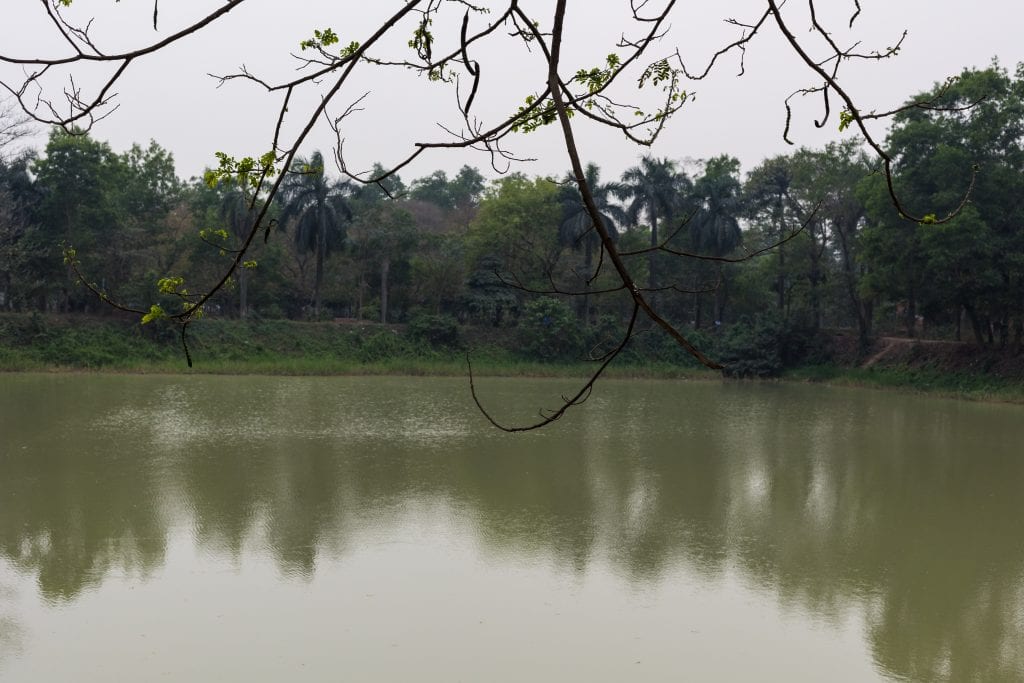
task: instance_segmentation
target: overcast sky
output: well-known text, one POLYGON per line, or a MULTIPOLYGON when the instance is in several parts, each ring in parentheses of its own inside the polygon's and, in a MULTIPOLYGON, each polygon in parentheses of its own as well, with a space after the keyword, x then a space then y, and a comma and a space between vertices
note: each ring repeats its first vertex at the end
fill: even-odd
MULTIPOLYGON (((279 99, 238 80, 219 87, 209 73, 228 74, 244 64, 252 71, 271 80, 291 77, 297 64, 291 55, 314 28, 331 26, 344 41, 360 40, 403 4, 400 0, 293 0, 249 0, 202 33, 132 65, 116 89, 120 108, 94 128, 94 135, 119 150, 153 139, 174 153, 179 174, 188 178, 214 162, 215 150, 235 155, 258 154, 268 149, 279 99)), ((851 32, 847 27, 853 0, 819 0, 819 14, 844 47, 858 40, 865 51, 886 49, 909 31, 900 56, 886 62, 848 63, 840 78, 863 110, 888 109, 966 67, 986 67, 994 57, 1010 70, 1024 58, 1024 2, 1000 0, 861 0, 863 12, 851 32)), ((726 58, 709 80, 686 86, 697 98, 675 117, 652 150, 639 149, 616 132, 576 120, 584 160, 598 162, 607 178, 615 177, 647 151, 679 160, 704 158, 724 153, 739 157, 747 171, 765 157, 791 150, 780 137, 786 115, 781 101, 794 89, 816 85, 818 80, 796 60, 771 24, 746 52, 746 75, 737 79, 738 55, 726 58)), ((336 115, 365 92, 370 94, 344 127, 348 165, 354 170, 368 169, 374 162, 393 163, 407 155, 415 142, 448 140, 439 125, 460 126, 452 90, 401 70, 362 69, 330 109, 336 115)), ((95 17, 92 30, 97 44, 110 52, 139 46, 164 36, 221 4, 220 0, 163 0, 159 31, 153 32, 150 0, 74 0, 75 18, 95 17)), ((762 0, 679 1, 672 15, 670 32, 648 53, 653 60, 678 50, 691 66, 702 67, 717 48, 739 36, 723 19, 754 20, 763 10, 762 0)), ((473 113, 494 124, 544 86, 545 65, 501 32, 490 44, 476 48, 472 56, 482 64, 484 79, 473 113)), ((639 37, 644 27, 629 22, 629 0, 569 0, 563 73, 599 65, 621 36, 639 37)), ((38 0, 5 0, 0 37, 0 52, 8 56, 65 56, 67 51, 47 25, 38 0)), ((510 151, 537 161, 512 167, 530 174, 562 174, 569 166, 555 127, 509 140, 510 151)), ((451 173, 467 162, 494 176, 487 156, 467 151, 441 151, 428 154, 402 174, 407 181, 440 168, 451 173)), ((816 147, 839 137, 836 118, 822 131, 814 129, 813 120, 822 113, 816 97, 795 109, 792 138, 799 144, 816 147)), ((440 41, 454 47, 462 14, 455 6, 433 26, 440 41)), ((785 9, 798 36, 808 37, 807 3, 791 0, 785 9)), ((405 44, 414 26, 408 21, 376 56, 409 54, 405 44)), ((527 13, 549 28, 553 0, 522 0, 527 13)), ((333 133, 321 123, 302 151, 333 148, 333 133)), ((614 92, 617 100, 641 102, 653 110, 655 101, 638 96, 632 78, 614 92)), ((296 127, 319 95, 312 91, 298 96, 291 107, 296 127)), ((77 84, 95 83, 96 74, 75 71, 77 84)), ((6 79, 17 74, 9 68, 0 72, 6 79)), ((820 43, 807 43, 821 56, 820 43)))

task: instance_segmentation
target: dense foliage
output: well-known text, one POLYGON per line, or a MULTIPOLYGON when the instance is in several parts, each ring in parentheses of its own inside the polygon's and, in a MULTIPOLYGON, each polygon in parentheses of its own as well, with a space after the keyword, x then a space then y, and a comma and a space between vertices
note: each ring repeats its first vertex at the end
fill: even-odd
MULTIPOLYGON (((770 376, 789 366, 828 358, 827 330, 851 329, 864 345, 880 333, 972 340, 985 347, 1021 347, 1024 321, 1024 66, 1010 73, 998 65, 970 71, 918 98, 933 106, 908 108, 895 118, 888 140, 897 160, 895 184, 908 209, 920 215, 947 215, 974 180, 971 201, 955 220, 945 224, 913 223, 899 217, 867 155, 852 142, 767 159, 744 174, 737 159, 724 155, 686 166, 664 158, 646 157, 614 179, 592 164, 585 172, 606 225, 664 313, 720 358, 735 376, 770 376)), ((459 349, 466 326, 507 331, 524 357, 563 362, 598 355, 612 345, 630 306, 623 292, 602 293, 614 284, 574 182, 512 174, 490 182, 468 165, 451 178, 441 170, 407 184, 394 175, 385 187, 352 185, 325 175, 323 156, 315 152, 292 171, 272 212, 275 235, 255 246, 252 260, 206 308, 206 317, 315 320, 342 318, 410 324, 408 335, 365 339, 364 356, 377 358, 399 343, 459 349)), ((250 196, 238 185, 178 179, 170 153, 154 142, 119 153, 88 135, 53 131, 44 150, 0 155, 0 311, 107 314, 107 307, 79 284, 61 258, 61 247, 74 245, 83 271, 96 288, 135 306, 175 306, 180 272, 199 290, 218 276, 244 233, 250 196), (164 294, 154 302, 152 292, 159 279, 164 294)), ((672 342, 655 331, 640 330, 625 358, 687 362, 672 342)))

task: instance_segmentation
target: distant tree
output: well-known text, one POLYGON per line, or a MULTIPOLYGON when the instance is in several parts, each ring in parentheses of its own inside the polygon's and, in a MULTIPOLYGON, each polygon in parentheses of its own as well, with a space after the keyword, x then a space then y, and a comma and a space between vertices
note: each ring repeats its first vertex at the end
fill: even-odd
POLYGON ((477 203, 485 187, 484 179, 477 169, 467 165, 462 167, 457 175, 450 180, 444 171, 439 170, 426 177, 414 180, 409 190, 409 198, 430 202, 446 210, 451 211, 471 206, 477 203))
POLYGON ((792 158, 793 179, 788 198, 794 214, 806 226, 808 263, 807 276, 810 286, 812 323, 815 329, 821 326, 823 285, 830 272, 836 270, 846 296, 846 307, 857 324, 860 343, 865 349, 872 330, 872 299, 864 296, 861 287, 865 265, 861 258, 861 233, 864 222, 865 207, 857 195, 857 186, 870 174, 871 169, 863 151, 856 142, 830 144, 820 150, 801 149, 792 158))
POLYGON ((765 160, 750 172, 744 185, 744 201, 748 217, 754 221, 755 225, 766 226, 767 243, 779 243, 775 250, 776 266, 775 282, 773 288, 776 294, 776 305, 780 315, 786 316, 787 282, 786 263, 787 245, 782 243, 785 237, 795 227, 788 219, 787 202, 792 182, 791 157, 779 155, 765 160))
POLYGON ((908 335, 915 333, 917 315, 960 319, 961 310, 968 319, 979 343, 1005 345, 1011 334, 1019 346, 1024 328, 1024 206, 1019 200, 1024 194, 1024 64, 1012 75, 996 63, 984 70, 967 69, 954 81, 941 84, 911 101, 927 98, 933 106, 905 108, 895 118, 888 141, 900 161, 896 183, 909 210, 927 215, 920 224, 906 222, 885 202, 886 184, 880 177, 867 180, 864 189, 869 221, 864 236, 863 253, 872 266, 864 283, 867 290, 899 301, 908 335), (970 208, 941 226, 939 220, 960 208, 959 191, 974 179, 970 208))
MULTIPOLYGON (((221 183, 221 193, 218 209, 220 218, 227 227, 230 234, 239 240, 244 239, 247 227, 255 215, 251 198, 245 187, 233 182, 221 183)), ((248 267, 243 267, 238 270, 237 275, 239 298, 239 318, 246 318, 249 312, 248 289, 250 275, 248 267)))
POLYGON ((470 318, 487 323, 495 327, 501 326, 507 313, 517 311, 519 300, 503 280, 503 263, 498 256, 491 254, 483 254, 473 263, 469 271, 466 283, 466 291, 463 309, 470 318))
POLYGON ((24 154, 21 144, 34 132, 34 122, 32 118, 20 110, 15 101, 9 100, 0 100, 0 163, 8 162, 24 154))
MULTIPOLYGON (((69 133, 55 128, 51 133, 42 157, 34 161, 32 169, 40 195, 37 215, 45 247, 50 250, 51 263, 59 264, 59 245, 74 245, 77 249, 90 254, 92 269, 102 286, 106 277, 115 278, 126 276, 111 264, 120 257, 116 250, 104 248, 116 231, 120 218, 118 198, 126 173, 121 160, 106 143, 99 142, 80 131, 69 133)), ((66 311, 85 306, 93 301, 83 289, 71 287, 76 277, 69 266, 62 278, 54 267, 45 277, 59 292, 59 308, 66 311)))
POLYGON ((527 287, 547 288, 560 249, 557 229, 561 216, 561 208, 558 202, 559 185, 543 178, 529 178, 521 174, 510 174, 493 183, 485 193, 467 238, 467 257, 471 265, 479 263, 484 256, 496 256, 500 265, 499 270, 527 287))
MULTIPOLYGON (((742 186, 739 177, 739 162, 736 158, 722 155, 708 160, 701 175, 694 182, 691 196, 696 209, 690 221, 691 244, 697 251, 716 257, 724 257, 736 249, 742 241, 742 231, 738 219, 744 212, 742 186)), ((726 272, 720 263, 716 263, 718 284, 715 288, 713 313, 716 324, 722 320, 726 289, 726 272)))
POLYGON ((301 250, 315 254, 316 260, 313 300, 313 315, 319 318, 322 308, 322 299, 324 260, 332 250, 340 247, 344 241, 346 227, 353 217, 349 199, 353 188, 347 183, 329 179, 325 174, 323 158, 321 152, 316 152, 307 160, 299 160, 283 186, 281 215, 279 220, 286 230, 292 229, 295 243, 301 250))
POLYGON ((655 250, 660 244, 664 236, 659 233, 659 221, 670 222, 680 212, 683 197, 688 193, 691 185, 689 178, 676 168, 675 163, 668 159, 660 159, 650 156, 643 156, 638 166, 631 167, 624 172, 616 191, 619 198, 627 202, 625 209, 632 224, 636 225, 645 218, 650 228, 650 252, 648 256, 648 289, 655 290, 659 284, 656 268, 657 254, 655 250))
MULTIPOLYGON (((562 219, 559 225, 559 241, 562 245, 584 253, 583 270, 581 274, 582 288, 578 317, 586 324, 590 325, 591 311, 590 285, 596 274, 594 270, 594 253, 601 248, 600 239, 572 174, 568 172, 559 191, 559 200, 562 210, 562 219)), ((629 223, 629 217, 625 210, 613 201, 613 197, 625 192, 620 183, 600 183, 600 170, 596 164, 590 163, 585 170, 586 179, 606 230, 614 239, 618 238, 617 224, 629 223)))
POLYGON ((351 240, 356 254, 366 262, 375 264, 379 268, 380 284, 380 323, 387 323, 389 319, 389 300, 392 265, 407 258, 417 242, 418 237, 415 228, 413 216, 396 201, 381 201, 361 207, 358 215, 350 229, 351 240))
POLYGON ((27 169, 28 160, 23 158, 9 164, 0 159, 0 310, 14 310, 26 304, 39 284, 34 266, 38 267, 36 250, 39 246, 39 233, 31 221, 31 205, 34 201, 34 193, 27 169))

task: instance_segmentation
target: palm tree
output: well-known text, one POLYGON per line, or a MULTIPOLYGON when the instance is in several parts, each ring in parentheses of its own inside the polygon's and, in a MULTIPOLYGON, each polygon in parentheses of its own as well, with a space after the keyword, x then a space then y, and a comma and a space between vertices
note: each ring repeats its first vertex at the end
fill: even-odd
MULTIPOLYGON (((571 172, 567 176, 559 196, 562 212, 562 220, 559 226, 559 243, 584 253, 584 292, 579 315, 586 325, 590 323, 590 307, 589 294, 590 282, 593 275, 593 257, 595 250, 601 246, 601 241, 571 172)), ((600 169, 592 163, 585 168, 585 180, 600 214, 603 225, 613 240, 619 238, 616 223, 629 223, 629 217, 623 208, 612 202, 612 197, 624 190, 619 183, 600 184, 600 169)))
POLYGON ((322 301, 323 261, 332 249, 340 245, 344 239, 346 226, 352 215, 347 199, 351 189, 347 183, 329 180, 324 173, 324 164, 321 152, 314 152, 308 161, 298 159, 296 169, 290 173, 282 188, 283 205, 280 221, 283 226, 295 225, 294 242, 301 250, 315 253, 316 260, 313 303, 315 316, 320 316, 322 301))
MULTIPOLYGON (((694 182, 693 195, 698 207, 690 224, 691 243, 697 251, 716 257, 724 257, 738 247, 742 240, 742 232, 738 218, 743 212, 739 174, 739 160, 723 155, 709 160, 701 177, 694 182)), ((715 291, 714 304, 714 320, 720 322, 724 299, 724 279, 722 269, 719 263, 719 284, 715 291)))
POLYGON ((657 285, 655 249, 660 243, 659 232, 659 219, 671 220, 681 206, 681 198, 690 186, 690 181, 683 172, 677 170, 675 163, 668 159, 659 159, 649 156, 644 156, 639 165, 625 171, 616 194, 621 199, 627 202, 625 210, 631 224, 636 225, 642 216, 646 216, 651 228, 650 245, 652 249, 648 256, 648 287, 654 289, 657 285))

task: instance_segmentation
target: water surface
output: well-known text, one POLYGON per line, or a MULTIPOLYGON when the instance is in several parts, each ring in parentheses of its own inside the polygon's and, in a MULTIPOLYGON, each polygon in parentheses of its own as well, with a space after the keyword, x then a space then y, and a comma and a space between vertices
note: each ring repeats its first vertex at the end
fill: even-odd
MULTIPOLYGON (((1024 409, 875 392, 800 386, 670 382, 603 382, 591 401, 548 430, 522 435, 497 433, 474 411, 463 380, 382 378, 283 378, 0 375, 0 681, 210 680, 287 681, 363 680, 470 681, 573 680, 1024 681, 1024 409)), ((486 402, 505 418, 528 417, 570 388, 564 381, 486 380, 481 387, 486 402)))

